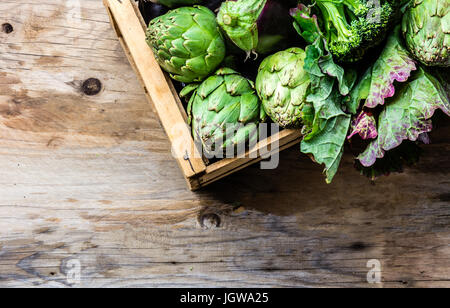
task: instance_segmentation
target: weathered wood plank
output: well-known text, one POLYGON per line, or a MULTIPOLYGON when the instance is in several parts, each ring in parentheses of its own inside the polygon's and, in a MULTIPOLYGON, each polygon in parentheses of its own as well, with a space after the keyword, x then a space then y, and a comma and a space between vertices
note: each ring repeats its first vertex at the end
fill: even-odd
POLYGON ((108 9, 115 29, 120 32, 126 52, 130 53, 133 59, 132 64, 142 80, 162 123, 168 137, 171 141, 173 153, 186 177, 189 178, 197 174, 205 171, 206 166, 194 143, 189 127, 186 125, 184 113, 180 112, 179 100, 175 97, 171 87, 166 81, 166 77, 156 61, 152 52, 145 41, 145 32, 142 26, 141 20, 137 17, 135 7, 132 1, 111 1, 105 0, 104 2, 108 9), (185 159, 186 156, 190 158, 189 161, 185 159))
POLYGON ((337 286, 450 287, 450 150, 449 127, 445 126, 432 136, 434 144, 424 148, 424 157, 418 165, 400 174, 382 178, 374 185, 353 170, 351 158, 347 156, 334 184, 324 184, 320 166, 314 165, 295 148, 282 153, 280 168, 261 171, 257 166, 250 167, 197 193, 188 192, 183 177, 170 153, 170 145, 110 27, 106 12, 98 0, 28 2, 18 8, 17 1, 0 2, 0 23, 9 22, 15 28, 11 34, 0 32, 0 286, 69 286, 66 277, 70 260, 77 259, 81 264, 81 286, 225 286, 230 287, 337 286), (369 259, 380 259, 382 266, 382 285, 369 285, 366 280, 369 259), (102 84, 101 92, 93 96, 84 95, 80 85, 88 78, 98 78, 102 84))

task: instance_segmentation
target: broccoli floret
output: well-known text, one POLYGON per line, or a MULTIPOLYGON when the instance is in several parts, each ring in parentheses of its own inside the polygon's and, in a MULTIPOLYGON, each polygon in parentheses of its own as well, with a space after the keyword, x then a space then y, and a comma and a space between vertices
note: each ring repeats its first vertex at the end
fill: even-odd
POLYGON ((368 6, 365 0, 344 0, 342 1, 332 1, 336 3, 341 3, 345 5, 354 15, 360 17, 364 17, 369 13, 370 9, 370 2, 368 6))
POLYGON ((362 59, 367 50, 376 46, 384 40, 394 15, 394 11, 392 7, 388 2, 382 3, 371 0, 316 0, 315 3, 322 17, 322 23, 323 31, 327 39, 330 50, 339 62, 354 62, 362 59))

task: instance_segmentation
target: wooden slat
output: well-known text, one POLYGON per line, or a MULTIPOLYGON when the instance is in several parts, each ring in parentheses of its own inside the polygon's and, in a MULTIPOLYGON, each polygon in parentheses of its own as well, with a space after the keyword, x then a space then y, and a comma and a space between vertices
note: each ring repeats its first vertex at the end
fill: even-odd
POLYGON ((177 100, 174 96, 172 91, 166 80, 165 76, 154 57, 152 52, 145 41, 145 32, 130 0, 104 0, 105 4, 108 8, 115 21, 116 26, 122 35, 123 40, 132 56, 134 64, 151 98, 163 126, 171 142, 173 153, 179 164, 186 178, 188 178, 206 171, 206 166, 201 157, 194 144, 189 127, 185 123, 185 118, 179 109, 177 100))
POLYGON ((138 69, 131 54, 129 49, 125 42, 116 22, 110 10, 108 8, 107 11, 113 29, 117 35, 119 43, 120 43, 129 62, 131 66, 135 72, 138 79, 141 85, 144 89, 147 99, 151 104, 152 109, 155 113, 156 112, 154 104, 145 86, 145 84, 142 78, 139 73, 138 69))
MULTIPOLYGON (((176 90, 172 81, 168 75, 167 73, 164 73, 166 80, 173 95, 177 103, 177 105, 185 121, 186 123, 188 118, 186 111, 180 98, 176 90)), ((146 25, 143 17, 139 10, 138 5, 138 3, 132 0, 132 4, 136 14, 140 22, 143 29, 145 30, 147 26, 146 25)), ((130 63, 134 62, 134 60, 133 59, 130 63)))
MULTIPOLYGON (((262 161, 263 157, 259 156, 258 158, 252 159, 241 159, 237 165, 233 168, 221 168, 214 172, 207 172, 203 175, 196 179, 194 178, 189 179, 190 188, 194 191, 211 184, 224 178, 232 174, 248 167, 262 161)), ((287 149, 299 143, 301 141, 298 139, 290 142, 267 154, 267 155, 271 156, 287 149)))
POLYGON ((189 185, 192 190, 196 190, 219 180, 229 175, 261 161, 265 157, 271 156, 278 153, 299 143, 302 137, 300 130, 290 130, 286 129, 266 139, 259 142, 256 146, 245 153, 245 158, 229 158, 223 159, 208 166, 205 173, 197 178, 193 178, 189 180, 189 185), (278 147, 274 148, 273 145, 278 143, 278 147))
POLYGON ((245 153, 244 157, 228 158, 223 159, 207 167, 206 173, 211 174, 218 171, 223 168, 227 168, 227 171, 237 166, 241 160, 247 160, 251 159, 256 156, 263 156, 272 155, 278 152, 280 148, 273 148, 274 143, 278 143, 279 147, 283 146, 294 141, 299 141, 302 136, 300 130, 286 129, 257 143, 254 147, 245 153))

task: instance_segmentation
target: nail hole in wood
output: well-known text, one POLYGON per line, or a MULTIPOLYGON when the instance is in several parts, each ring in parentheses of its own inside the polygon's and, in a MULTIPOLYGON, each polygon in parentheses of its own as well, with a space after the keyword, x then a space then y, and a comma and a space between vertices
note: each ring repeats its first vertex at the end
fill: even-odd
POLYGON ((212 229, 213 228, 219 228, 221 224, 221 220, 219 216, 217 214, 209 213, 211 214, 206 214, 201 216, 199 220, 200 220, 200 224, 202 228, 212 229))
POLYGON ((4 23, 3 25, 2 23, 2 31, 8 34, 12 32, 13 32, 14 29, 12 25, 8 23, 4 23))
POLYGON ((91 96, 98 94, 101 90, 102 88, 102 84, 99 79, 93 78, 89 78, 83 82, 82 87, 81 87, 84 94, 91 96))

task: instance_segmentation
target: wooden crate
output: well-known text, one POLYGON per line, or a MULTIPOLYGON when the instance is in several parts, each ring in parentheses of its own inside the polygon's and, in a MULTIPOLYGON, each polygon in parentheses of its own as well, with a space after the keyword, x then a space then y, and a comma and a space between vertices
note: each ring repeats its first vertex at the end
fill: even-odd
POLYGON ((137 74, 144 88, 149 101, 152 102, 161 122, 172 145, 172 150, 191 190, 196 190, 259 161, 263 159, 300 142, 301 134, 299 130, 282 130, 266 139, 259 142, 241 158, 226 158, 213 163, 209 163, 201 157, 200 152, 196 147, 190 130, 187 125, 176 125, 187 123, 187 114, 171 81, 167 74, 163 72, 155 59, 152 51, 146 43, 145 38, 145 32, 146 26, 134 0, 103 0, 111 19, 111 23, 130 62, 137 74))

